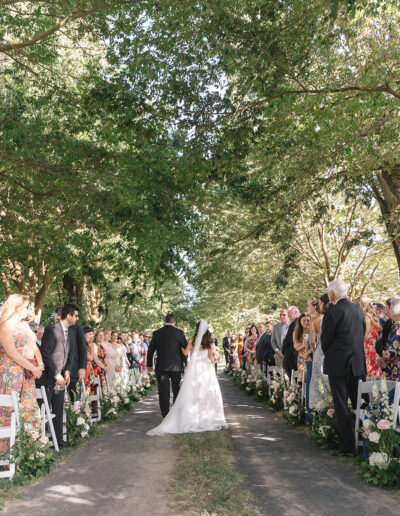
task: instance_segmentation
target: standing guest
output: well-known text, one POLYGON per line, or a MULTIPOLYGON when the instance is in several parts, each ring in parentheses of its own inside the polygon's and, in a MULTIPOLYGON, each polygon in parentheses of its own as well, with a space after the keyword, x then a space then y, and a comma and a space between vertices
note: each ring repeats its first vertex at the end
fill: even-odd
POLYGON ((101 328, 96 331, 94 338, 94 347, 93 345, 94 359, 93 370, 96 377, 99 377, 101 386, 103 386, 103 382, 105 378, 106 372, 106 352, 102 345, 104 341, 104 330, 101 328))
MULTIPOLYGON (((20 416, 26 423, 35 424, 36 393, 34 379, 42 377, 43 363, 34 363, 34 357, 36 349, 35 335, 24 320, 28 316, 29 302, 29 297, 18 294, 12 294, 7 299, 2 308, 0 316, 0 394, 9 395, 15 392, 19 395, 20 411, 20 416)), ((9 426, 11 421, 11 408, 5 407, 0 407, 0 426, 9 426)), ((0 455, 8 452, 9 448, 9 439, 0 441, 0 455)))
POLYGON ((105 343, 109 343, 111 341, 111 337, 112 329, 111 327, 107 327, 103 329, 104 335, 104 341, 105 343))
POLYGON ((400 332, 400 297, 395 297, 391 299, 390 312, 390 317, 393 322, 391 330, 384 350, 382 354, 383 361, 382 362, 383 371, 388 379, 393 380, 399 380, 400 376, 400 332))
POLYGON ((57 440, 60 447, 67 445, 63 438, 63 412, 65 392, 65 387, 69 386, 71 377, 69 367, 71 356, 71 347, 69 337, 69 328, 75 325, 79 317, 79 309, 76 305, 70 304, 66 304, 62 307, 61 314, 61 320, 53 325, 46 328, 43 336, 41 349, 45 368, 44 374, 41 379, 36 382, 38 386, 44 385, 49 403, 51 403, 52 411, 55 416, 53 420, 54 428, 57 440))
POLYGON ((269 366, 273 366, 277 365, 278 361, 277 355, 272 345, 272 334, 274 325, 273 325, 272 321, 267 321, 265 326, 266 328, 266 333, 267 337, 263 357, 263 364, 265 367, 269 366))
POLYGON ((218 341, 215 337, 214 333, 211 333, 211 337, 213 342, 213 346, 212 351, 213 349, 213 354, 215 370, 215 371, 217 375, 218 364, 220 360, 220 351, 218 345, 218 341))
POLYGON ((71 352, 69 364, 70 382, 68 386, 68 391, 71 397, 77 396, 77 384, 85 379, 87 364, 87 347, 83 329, 79 322, 74 325, 69 327, 68 332, 68 339, 70 344, 71 352))
POLYGON ((394 321, 390 317, 390 313, 391 299, 386 300, 386 307, 385 314, 387 317, 386 321, 382 327, 382 331, 379 337, 376 342, 375 348, 378 355, 382 356, 382 353, 386 346, 389 335, 394 321))
POLYGON ((156 372, 158 384, 159 400, 162 416, 164 417, 168 414, 170 405, 170 383, 171 381, 174 403, 179 393, 183 359, 183 353, 180 351, 187 348, 187 341, 183 331, 175 327, 175 318, 173 314, 167 314, 165 318, 164 326, 153 333, 152 339, 147 356, 147 367, 150 372, 153 368, 153 354, 157 352, 156 372))
POLYGON ((250 328, 250 332, 249 335, 245 341, 244 345, 246 357, 247 357, 246 366, 248 369, 255 364, 256 358, 256 348, 259 337, 259 332, 257 327, 253 324, 250 328))
POLYGON ((245 359, 244 354, 244 338, 242 333, 239 333, 238 336, 238 352, 239 366, 242 367, 244 359, 245 359))
MULTIPOLYGON (((120 366, 118 354, 117 350, 114 346, 111 341, 107 342, 104 340, 101 344, 102 348, 105 350, 106 356, 105 366, 106 378, 108 389, 112 387, 116 370, 120 371, 120 366)), ((108 334, 108 332, 104 331, 104 335, 108 334)), ((112 335, 110 330, 110 340, 112 335)), ((115 340, 116 342, 117 332, 115 336, 115 340)))
POLYGON ((230 345, 229 350, 229 359, 228 370, 231 371, 237 366, 238 362, 238 344, 237 337, 234 333, 231 337, 230 345))
POLYGON ((225 359, 226 366, 228 365, 229 361, 229 351, 231 339, 231 331, 228 330, 225 337, 223 339, 223 348, 225 359))
POLYGON ((143 372, 146 366, 146 362, 147 348, 144 344, 144 338, 143 334, 139 334, 139 344, 142 356, 141 365, 142 370, 143 372))
POLYGON ((373 306, 377 318, 378 318, 381 328, 383 328, 386 322, 386 306, 381 303, 374 303, 373 306))
POLYGON ((310 314, 304 312, 300 316, 298 320, 294 331, 293 338, 294 348, 297 353, 297 370, 302 373, 305 369, 305 362, 310 359, 309 352, 308 354, 309 346, 310 314))
POLYGON ((94 332, 92 328, 88 326, 84 326, 83 331, 87 348, 87 365, 85 375, 85 387, 92 393, 92 385, 94 384, 95 376, 93 367, 94 357, 94 341, 93 343, 94 332))
POLYGON ((381 377, 380 358, 376 350, 376 342, 379 337, 381 329, 380 323, 375 309, 371 302, 367 297, 362 296, 354 300, 356 304, 360 305, 364 312, 366 323, 366 331, 364 339, 364 348, 367 370, 367 377, 381 377))
POLYGON ((271 338, 271 343, 275 353, 277 355, 278 365, 281 365, 283 360, 283 354, 282 350, 283 342, 286 336, 289 326, 288 311, 285 309, 281 309, 279 314, 280 322, 274 325, 271 338))
POLYGON ((296 325, 298 319, 300 315, 300 311, 297 306, 292 306, 288 308, 288 316, 290 323, 285 337, 282 344, 283 366, 290 380, 292 370, 297 370, 297 356, 296 352, 294 348, 293 339, 293 335, 296 325))
POLYGON ((262 370, 263 366, 263 358, 267 340, 269 336, 266 331, 266 326, 265 324, 261 322, 262 323, 258 323, 257 327, 259 335, 259 337, 256 346, 256 362, 262 370))
POLYGON ((141 359, 140 346, 139 348, 138 341, 138 337, 136 334, 134 338, 130 344, 131 356, 132 360, 131 364, 133 369, 141 369, 141 364, 140 366, 141 359))
POLYGON ((316 408, 319 402, 323 400, 323 396, 329 389, 329 381, 327 375, 323 374, 323 370, 324 354, 321 347, 320 338, 322 320, 325 313, 328 309, 330 305, 328 294, 323 294, 318 301, 317 310, 319 316, 316 318, 312 317, 311 321, 310 344, 313 351, 312 373, 311 378, 309 392, 309 405, 310 409, 316 408))
POLYGON ((41 342, 44 332, 44 328, 43 326, 39 326, 37 329, 36 334, 36 343, 39 348, 41 347, 41 342))
POLYGON ((356 451, 354 447, 354 437, 351 422, 351 417, 348 406, 349 396, 354 410, 356 409, 357 399, 358 382, 366 373, 366 364, 364 350, 364 337, 366 329, 366 323, 364 313, 360 306, 352 303, 347 299, 347 286, 343 280, 337 279, 331 282, 328 287, 328 294, 331 304, 330 308, 326 312, 322 321, 321 340, 322 349, 325 355, 324 364, 324 373, 328 375, 334 406, 339 437, 339 450, 332 454, 338 456, 354 456, 356 451))
POLYGON ((55 323, 59 322, 61 319, 61 314, 62 308, 60 305, 58 308, 57 306, 53 314, 54 322, 55 323))
POLYGON ((244 342, 243 349, 242 369, 246 369, 247 365, 248 355, 246 351, 245 346, 246 341, 250 334, 250 331, 251 325, 247 325, 245 328, 245 331, 243 341, 244 342))

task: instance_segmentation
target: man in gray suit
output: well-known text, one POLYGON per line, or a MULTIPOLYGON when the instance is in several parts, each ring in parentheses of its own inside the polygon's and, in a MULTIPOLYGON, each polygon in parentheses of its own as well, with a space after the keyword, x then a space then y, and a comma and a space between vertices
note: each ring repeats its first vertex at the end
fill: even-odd
POLYGON ((274 350, 277 356, 278 360, 278 364, 281 365, 283 358, 282 348, 282 344, 287 332, 289 326, 288 311, 285 309, 281 309, 279 317, 280 317, 280 322, 274 325, 271 338, 271 343, 274 350))

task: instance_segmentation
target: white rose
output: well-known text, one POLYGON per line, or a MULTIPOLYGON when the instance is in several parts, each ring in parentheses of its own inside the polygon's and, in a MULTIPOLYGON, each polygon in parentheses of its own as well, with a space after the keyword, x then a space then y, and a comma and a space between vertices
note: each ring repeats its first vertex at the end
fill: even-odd
POLYGON ((81 405, 80 401, 75 401, 73 405, 73 412, 75 413, 79 413, 81 406, 81 405))
POLYGON ((88 432, 87 431, 83 431, 82 433, 81 431, 81 437, 84 438, 88 435, 88 432))
POLYGON ((31 434, 32 439, 36 440, 39 439, 40 434, 38 433, 40 432, 35 431, 34 430, 31 434))
POLYGON ((80 426, 85 424, 85 421, 83 417, 78 417, 77 421, 76 422, 77 425, 80 426))
POLYGON ((46 455, 42 452, 38 451, 37 454, 39 457, 43 457, 46 455))
POLYGON ((317 405, 316 407, 318 411, 322 410, 322 409, 326 408, 327 405, 325 401, 323 400, 321 400, 317 405))
POLYGON ((364 429, 368 429, 370 428, 372 424, 370 419, 366 419, 362 421, 362 425, 364 429))
POLYGON ((297 405, 292 405, 289 409, 289 414, 294 415, 296 413, 297 409, 297 405))
POLYGON ((380 469, 387 469, 389 465, 389 458, 387 454, 374 452, 370 455, 369 460, 369 464, 372 466, 376 466, 380 469))
POLYGON ((44 445, 48 444, 49 440, 47 436, 43 435, 40 438, 40 442, 44 445))
POLYGON ((289 403, 290 402, 294 401, 295 397, 295 394, 293 393, 291 393, 288 398, 289 403))
POLYGON ((129 404, 129 402, 130 402, 128 398, 125 398, 124 401, 125 404, 129 404))
POLYGON ((368 435, 368 439, 372 442, 374 443, 378 443, 380 439, 380 434, 377 432, 372 432, 368 435))

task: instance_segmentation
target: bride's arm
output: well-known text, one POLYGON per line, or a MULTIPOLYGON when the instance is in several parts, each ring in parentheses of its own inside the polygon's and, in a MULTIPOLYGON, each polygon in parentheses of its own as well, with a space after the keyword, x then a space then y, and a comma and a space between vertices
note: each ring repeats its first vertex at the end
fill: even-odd
POLYGON ((212 364, 213 362, 214 364, 214 356, 212 347, 211 346, 208 350, 208 356, 212 364))
POLYGON ((181 347, 181 351, 186 357, 192 349, 193 337, 189 340, 187 347, 185 348, 181 347))

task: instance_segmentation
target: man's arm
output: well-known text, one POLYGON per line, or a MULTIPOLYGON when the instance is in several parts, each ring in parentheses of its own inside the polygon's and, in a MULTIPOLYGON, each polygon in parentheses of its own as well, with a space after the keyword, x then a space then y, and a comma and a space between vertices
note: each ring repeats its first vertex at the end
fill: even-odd
POLYGON ((331 310, 328 309, 324 315, 322 322, 321 331, 321 348, 325 355, 326 352, 332 344, 334 340, 336 328, 336 324, 333 316, 331 310))
POLYGON ((148 368, 152 368, 153 366, 153 357, 157 347, 156 339, 153 333, 153 336, 150 344, 148 350, 146 360, 146 367, 148 368))
POLYGON ((60 373, 56 366, 52 357, 56 342, 54 328, 50 327, 46 327, 42 339, 41 352, 46 373, 52 378, 53 378, 60 373))
POLYGON ((275 351, 276 351, 281 348, 278 346, 277 335, 277 329, 276 324, 273 328, 272 334, 271 337, 271 344, 274 350, 275 351))

